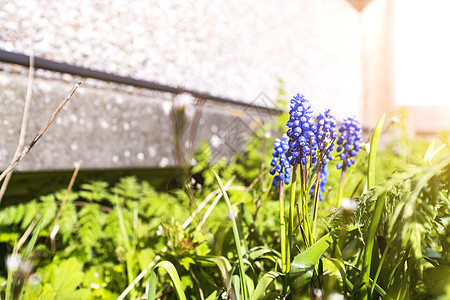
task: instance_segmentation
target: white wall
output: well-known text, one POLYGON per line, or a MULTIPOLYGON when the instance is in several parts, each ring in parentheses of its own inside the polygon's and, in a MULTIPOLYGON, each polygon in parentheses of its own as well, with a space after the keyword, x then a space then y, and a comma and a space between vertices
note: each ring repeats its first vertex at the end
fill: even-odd
POLYGON ((301 91, 310 99, 317 111, 329 106, 341 117, 345 115, 361 115, 363 94, 362 38, 361 15, 346 0, 319 1, 315 0, 208 1, 187 1, 183 0, 161 1, 136 0, 127 2, 118 0, 100 1, 0 0, 0 48, 11 51, 29 53, 30 48, 34 49, 35 55, 92 68, 172 85, 187 87, 251 102, 261 91, 273 98, 277 95, 277 78, 284 79, 289 97, 301 91))

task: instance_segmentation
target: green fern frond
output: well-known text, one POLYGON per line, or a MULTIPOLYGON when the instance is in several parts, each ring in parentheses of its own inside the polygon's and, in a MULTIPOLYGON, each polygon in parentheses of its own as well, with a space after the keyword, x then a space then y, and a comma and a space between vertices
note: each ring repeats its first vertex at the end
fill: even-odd
POLYGON ((108 186, 108 182, 98 181, 94 181, 94 182, 87 184, 82 184, 81 187, 82 189, 79 193, 80 197, 84 198, 87 201, 101 202, 109 198, 110 195, 107 190, 108 186))
POLYGON ((93 204, 89 203, 82 208, 79 213, 79 218, 78 225, 79 227, 77 235, 86 254, 89 260, 92 256, 92 250, 100 238, 101 239, 104 235, 104 223, 106 219, 105 215, 100 209, 98 204, 93 204))
POLYGON ((68 202, 64 207, 61 213, 61 216, 59 220, 58 224, 60 227, 60 232, 62 235, 62 239, 63 243, 66 243, 73 233, 75 231, 78 219, 77 214, 77 212, 75 207, 72 202, 68 202))

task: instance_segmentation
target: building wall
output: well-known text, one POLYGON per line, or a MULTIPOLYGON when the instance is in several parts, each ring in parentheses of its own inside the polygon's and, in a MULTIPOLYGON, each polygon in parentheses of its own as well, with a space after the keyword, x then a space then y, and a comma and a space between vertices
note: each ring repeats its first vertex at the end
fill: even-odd
POLYGON ((363 91, 362 80, 362 30, 360 13, 344 0, 318 1, 314 0, 210 1, 154 1, 142 0, 130 1, 125 5, 120 0, 98 1, 84 0, 76 1, 27 0, 17 1, 0 0, 0 25, 0 48, 29 54, 31 48, 37 56, 91 68, 175 86, 182 86, 250 102, 262 91, 273 99, 277 95, 278 78, 284 80, 288 96, 301 92, 311 99, 318 110, 331 105, 340 115, 349 114, 360 115, 363 91))
MULTIPOLYGON (((387 77, 368 85, 371 80, 368 76, 367 49, 375 53, 383 50, 380 45, 386 37, 385 33, 373 34, 366 28, 376 28, 385 14, 383 6, 389 0, 374 0, 370 10, 355 9, 350 2, 343 0, 317 1, 313 0, 209 1, 158 1, 136 0, 123 5, 124 1, 72 1, 28 0, 14 1, 0 0, 0 49, 28 54, 33 50, 34 55, 57 61, 165 84, 197 90, 231 98, 251 104, 271 105, 277 97, 280 78, 283 82, 288 98, 300 91, 310 100, 316 113, 330 107, 339 119, 347 115, 366 116, 369 108, 378 107, 368 93, 392 84, 387 77)), ((162 167, 174 165, 177 159, 172 150, 173 134, 170 116, 166 114, 179 99, 171 95, 132 88, 113 86, 83 79, 88 83, 82 85, 72 101, 32 152, 20 166, 22 170, 70 169, 76 160, 82 159, 84 168, 162 167)), ((0 169, 7 165, 16 147, 26 89, 27 68, 0 63, 0 169)), ((229 128, 244 126, 244 132, 251 133, 254 129, 247 130, 255 117, 270 120, 274 116, 253 112, 249 114, 245 107, 224 107, 206 104, 195 140, 204 139, 219 151, 226 145, 229 152, 237 149, 230 142, 229 128)), ((37 69, 29 134, 29 139, 37 132, 56 105, 67 93, 78 78, 37 69)), ((374 65, 384 67, 392 62, 384 57, 374 65)))

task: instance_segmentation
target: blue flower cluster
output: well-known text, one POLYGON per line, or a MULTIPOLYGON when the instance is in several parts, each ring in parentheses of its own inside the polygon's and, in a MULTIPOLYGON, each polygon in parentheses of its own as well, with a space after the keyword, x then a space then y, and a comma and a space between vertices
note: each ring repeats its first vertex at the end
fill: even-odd
POLYGON ((271 174, 274 175, 278 173, 274 178, 272 184, 273 186, 277 186, 279 182, 284 181, 285 184, 289 184, 291 176, 291 166, 289 161, 286 155, 289 149, 289 144, 288 146, 289 139, 287 135, 284 133, 281 140, 276 137, 274 145, 273 157, 271 162, 271 166, 273 167, 270 171, 271 174))
POLYGON ((328 160, 332 160, 331 152, 334 146, 334 141, 337 137, 337 132, 336 128, 337 124, 335 117, 331 114, 328 108, 324 113, 320 113, 317 118, 319 127, 316 134, 318 147, 320 153, 324 152, 321 157, 321 162, 324 167, 327 164, 328 160))
POLYGON ((290 102, 290 118, 286 125, 289 128, 287 134, 290 139, 289 142, 289 151, 288 156, 292 156, 290 161, 291 165, 301 164, 299 163, 307 164, 307 156, 315 157, 317 146, 316 134, 317 129, 309 101, 303 95, 297 94, 290 102))
MULTIPOLYGON (((340 157, 344 162, 346 167, 350 167, 355 161, 353 157, 356 155, 360 148, 359 144, 362 138, 361 131, 361 126, 357 120, 353 118, 346 118, 339 130, 339 136, 338 138, 337 123, 335 118, 328 109, 317 116, 317 121, 314 117, 310 102, 302 94, 297 94, 291 99, 290 104, 289 119, 286 125, 288 128, 287 133, 283 135, 282 139, 276 139, 274 146, 273 158, 271 163, 272 167, 270 173, 275 176, 272 185, 277 186, 279 182, 290 183, 291 173, 291 168, 301 164, 305 167, 310 161, 311 174, 315 174, 320 167, 320 180, 319 199, 323 199, 322 192, 324 192, 327 181, 328 171, 327 165, 328 161, 333 159, 331 153, 334 147, 334 143, 337 138, 338 147, 337 151, 340 157)), ((338 169, 344 167, 342 163, 337 164, 338 169)))
POLYGON ((360 149, 360 142, 362 139, 362 128, 358 120, 352 117, 349 117, 344 120, 339 130, 340 134, 337 143, 339 145, 336 152, 340 152, 339 156, 343 162, 338 163, 337 166, 338 169, 350 167, 355 163, 354 157, 360 149))

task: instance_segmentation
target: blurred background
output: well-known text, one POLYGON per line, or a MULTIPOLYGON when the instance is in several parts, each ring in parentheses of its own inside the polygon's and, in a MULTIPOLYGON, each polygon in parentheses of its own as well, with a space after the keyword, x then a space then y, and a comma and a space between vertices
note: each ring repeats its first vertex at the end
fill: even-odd
MULTIPOLYGON (((32 179, 37 185, 62 178, 65 183, 76 161, 80 160, 86 176, 120 176, 132 170, 133 174, 159 174, 182 163, 184 151, 195 149, 201 139, 207 141, 215 152, 222 156, 241 149, 243 141, 261 125, 273 121, 280 112, 289 108, 278 100, 288 100, 299 91, 309 98, 316 113, 330 107, 340 120, 347 116, 357 116, 369 131, 384 112, 391 118, 397 116, 400 108, 410 134, 432 135, 450 127, 450 103, 447 89, 450 85, 450 25, 448 0, 398 0, 340 0, 187 1, 109 0, 52 1, 48 0, 0 0, 0 169, 6 168, 13 157, 19 135, 27 85, 29 54, 35 57, 35 74, 26 142, 31 140, 77 81, 82 80, 83 84, 40 141, 17 168, 16 185, 32 179)), ((12 180, 10 194, 18 192, 12 180)))

